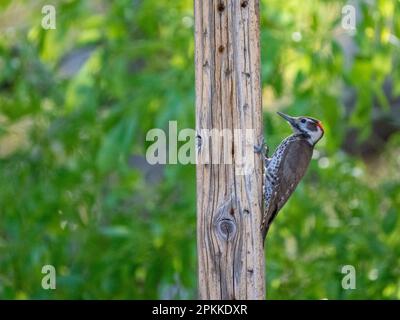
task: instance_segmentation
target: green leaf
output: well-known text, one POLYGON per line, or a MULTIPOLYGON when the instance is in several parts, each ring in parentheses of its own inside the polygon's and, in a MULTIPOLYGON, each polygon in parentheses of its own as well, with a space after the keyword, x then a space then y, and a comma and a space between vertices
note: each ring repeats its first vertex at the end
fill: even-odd
POLYGON ((123 120, 114 127, 106 136, 97 156, 97 160, 96 162, 99 169, 102 173, 116 168, 118 163, 124 160, 123 157, 127 155, 128 151, 130 150, 133 139, 134 132, 135 126, 135 122, 132 118, 123 120))
POLYGON ((396 209, 392 208, 388 210, 388 211, 383 219, 382 223, 382 227, 385 233, 388 234, 392 233, 393 231, 396 227, 398 216, 396 209))
POLYGON ((102 234, 108 237, 115 238, 123 238, 128 237, 131 233, 131 231, 126 226, 122 225, 117 225, 113 226, 110 226, 101 228, 100 230, 101 234, 102 234))

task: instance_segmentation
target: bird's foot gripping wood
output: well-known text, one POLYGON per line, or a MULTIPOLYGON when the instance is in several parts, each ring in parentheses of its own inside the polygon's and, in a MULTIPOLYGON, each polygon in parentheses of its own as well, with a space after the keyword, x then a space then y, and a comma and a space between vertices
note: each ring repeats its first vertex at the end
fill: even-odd
POLYGON ((258 154, 262 154, 264 156, 264 160, 265 162, 269 159, 268 157, 269 149, 265 141, 264 137, 261 137, 260 142, 259 144, 254 146, 254 152, 258 154))

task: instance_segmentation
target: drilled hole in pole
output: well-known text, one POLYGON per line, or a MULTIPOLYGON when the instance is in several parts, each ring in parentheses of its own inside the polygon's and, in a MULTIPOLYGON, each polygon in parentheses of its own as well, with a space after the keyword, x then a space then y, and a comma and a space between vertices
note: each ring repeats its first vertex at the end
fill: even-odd
POLYGON ((196 135, 196 147, 198 151, 202 146, 202 137, 200 135, 196 135))

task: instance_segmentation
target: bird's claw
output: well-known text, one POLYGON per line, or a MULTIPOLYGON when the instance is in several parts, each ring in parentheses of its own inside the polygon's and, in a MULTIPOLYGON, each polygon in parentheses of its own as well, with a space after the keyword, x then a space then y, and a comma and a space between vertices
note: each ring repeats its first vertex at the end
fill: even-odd
POLYGON ((264 148, 265 150, 265 145, 263 144, 261 145, 254 145, 254 152, 258 154, 264 153, 263 152, 264 148))
POLYGON ((264 140, 264 136, 263 138, 262 136, 260 144, 256 145, 254 145, 254 152, 258 154, 264 154, 267 159, 268 157, 268 153, 269 149, 267 145, 264 140))
POLYGON ((265 148, 265 144, 264 137, 261 137, 261 142, 259 144, 255 145, 254 146, 254 152, 259 154, 262 153, 265 148))

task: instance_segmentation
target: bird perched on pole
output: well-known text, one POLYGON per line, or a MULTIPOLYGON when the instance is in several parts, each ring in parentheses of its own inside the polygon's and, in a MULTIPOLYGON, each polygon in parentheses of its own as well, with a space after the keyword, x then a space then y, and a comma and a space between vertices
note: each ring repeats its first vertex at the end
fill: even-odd
MULTIPOLYGON (((265 204, 265 208, 262 223, 262 232, 264 239, 273 220, 292 194, 305 173, 311 160, 314 147, 318 141, 322 138, 324 131, 322 124, 319 120, 309 117, 302 116, 300 117, 292 117, 283 113, 279 112, 277 113, 286 120, 291 126, 293 130, 293 134, 283 140, 274 153, 271 158, 268 158, 268 150, 265 155, 264 180, 263 191, 265 204)), ((261 153, 265 146, 263 142, 261 147, 256 147, 256 152, 261 153)))

